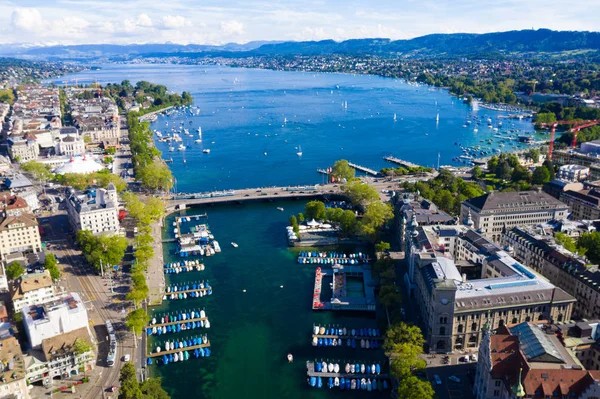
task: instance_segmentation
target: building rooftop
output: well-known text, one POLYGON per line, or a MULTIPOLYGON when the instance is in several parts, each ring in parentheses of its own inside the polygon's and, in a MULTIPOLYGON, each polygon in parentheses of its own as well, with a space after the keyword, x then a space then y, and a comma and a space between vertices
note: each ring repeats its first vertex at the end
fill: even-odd
POLYGON ((25 378, 25 369, 23 357, 20 345, 15 337, 10 336, 0 340, 0 381, 4 383, 9 383, 13 381, 25 378))
POLYGON ((21 173, 17 173, 12 176, 5 179, 5 185, 10 189, 16 189, 21 188, 32 187, 33 185, 31 181, 21 173))
POLYGON ((541 191, 523 191, 519 192, 491 192, 478 197, 473 198, 463 201, 468 205, 481 211, 510 211, 512 210, 525 211, 529 208, 537 209, 539 208, 546 209, 567 208, 567 205, 546 193, 541 191))
POLYGON ((46 361, 49 361, 56 357, 63 356, 74 352, 73 345, 78 338, 86 341, 91 344, 91 340, 89 332, 86 326, 78 329, 49 338, 42 341, 42 351, 46 361))
POLYGON ((13 284, 12 289, 12 298, 14 302, 14 300, 23 298, 26 293, 35 290, 52 286, 52 280, 49 273, 46 269, 43 273, 37 273, 29 274, 22 276, 13 284))
POLYGON ((21 214, 13 216, 5 216, 3 220, 0 223, 0 231, 10 228, 15 225, 19 225, 21 224, 26 227, 38 226, 38 222, 34 215, 26 213, 21 214))

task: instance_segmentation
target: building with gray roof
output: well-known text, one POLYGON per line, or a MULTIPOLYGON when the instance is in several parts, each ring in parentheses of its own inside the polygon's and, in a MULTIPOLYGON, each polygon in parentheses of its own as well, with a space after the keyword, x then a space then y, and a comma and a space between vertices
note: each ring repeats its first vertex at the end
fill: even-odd
POLYGON ((106 189, 97 189, 93 188, 89 189, 84 192, 78 192, 72 189, 68 189, 67 193, 66 204, 67 211, 71 224, 76 231, 81 230, 88 230, 95 234, 107 233, 111 234, 119 232, 117 191, 113 183, 109 183, 106 189))
POLYGON ((492 192, 463 201, 460 214, 461 222, 471 216, 475 229, 480 231, 487 237, 496 242, 500 241, 503 229, 511 228, 515 226, 543 223, 552 220, 561 220, 567 217, 569 209, 567 205, 546 193, 541 191, 501 192, 492 192))
POLYGON ((483 325, 487 323, 494 328, 505 325, 544 320, 556 322, 570 320, 575 298, 532 271, 488 238, 468 226, 460 225, 444 225, 420 226, 413 217, 406 232, 406 257, 408 261, 408 270, 405 281, 409 288, 410 297, 414 299, 421 313, 426 341, 432 351, 443 353, 467 350, 476 350, 480 342, 483 325), (471 270, 471 278, 467 278, 467 270, 471 270))

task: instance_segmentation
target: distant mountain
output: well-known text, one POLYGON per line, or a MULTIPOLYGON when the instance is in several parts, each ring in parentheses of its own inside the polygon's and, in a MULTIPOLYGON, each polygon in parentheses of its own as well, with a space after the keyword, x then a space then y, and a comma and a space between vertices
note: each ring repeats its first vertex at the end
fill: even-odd
POLYGON ((0 55, 18 55, 24 57, 47 58, 94 59, 101 58, 128 59, 141 57, 172 56, 183 56, 200 57, 206 55, 219 55, 232 57, 259 56, 272 56, 344 54, 357 55, 361 54, 428 56, 432 57, 534 52, 560 52, 578 50, 587 50, 600 51, 600 32, 572 31, 554 31, 546 29, 476 34, 463 33, 451 34, 433 34, 406 40, 395 40, 378 38, 349 40, 338 42, 331 40, 295 42, 279 42, 257 41, 241 44, 231 43, 220 46, 205 45, 153 44, 114 45, 108 44, 36 47, 0 45, 0 55))

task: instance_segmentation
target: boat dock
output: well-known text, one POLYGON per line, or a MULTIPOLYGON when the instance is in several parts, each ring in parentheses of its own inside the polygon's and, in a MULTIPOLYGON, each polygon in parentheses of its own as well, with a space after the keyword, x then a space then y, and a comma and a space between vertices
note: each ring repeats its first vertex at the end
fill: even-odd
POLYGON ((358 266, 347 266, 335 265, 330 269, 324 270, 320 267, 317 268, 315 274, 315 282, 313 291, 312 310, 335 310, 358 311, 376 311, 377 302, 374 292, 374 288, 375 284, 371 274, 371 269, 368 265, 358 266), (361 296, 348 295, 347 284, 347 277, 362 279, 363 291, 361 296), (332 297, 328 300, 321 300, 323 277, 333 275, 333 288, 332 297))
POLYGON ((329 335, 323 334, 312 334, 313 338, 332 339, 340 339, 344 340, 351 339, 366 339, 373 340, 384 341, 383 337, 361 336, 344 335, 330 334, 329 335))
POLYGON ((207 343, 185 347, 186 348, 179 348, 171 350, 158 352, 148 353, 147 356, 149 358, 157 357, 165 355, 173 354, 178 353, 184 351, 189 351, 191 350, 210 347, 210 341, 207 341, 207 343))
POLYGON ((178 291, 165 291, 164 294, 168 296, 172 294, 187 294, 195 292, 205 292, 212 291, 212 287, 207 287, 209 288, 202 288, 190 289, 178 291))
POLYGON ((378 379, 389 379, 389 375, 385 374, 381 374, 361 373, 347 373, 341 369, 339 373, 331 372, 317 372, 315 369, 315 362, 307 361, 306 365, 307 369, 307 377, 336 378, 344 378, 359 379, 363 378, 378 379))
POLYGON ((328 175, 329 175, 329 171, 326 169, 317 169, 317 172, 321 174, 328 175))
POLYGON ((183 320, 179 320, 171 322, 163 323, 151 324, 147 326, 150 327, 161 327, 171 325, 175 325, 183 323, 183 324, 188 323, 203 321, 207 321, 209 319, 206 317, 201 317, 199 318, 189 319, 183 320))
POLYGON ((385 156, 384 159, 385 160, 392 163, 405 167, 412 168, 416 168, 421 166, 409 161, 404 160, 391 156, 385 156))
POLYGON ((378 176, 379 174, 380 173, 372 169, 356 164, 349 162, 348 165, 353 168, 360 171, 374 176, 378 176))

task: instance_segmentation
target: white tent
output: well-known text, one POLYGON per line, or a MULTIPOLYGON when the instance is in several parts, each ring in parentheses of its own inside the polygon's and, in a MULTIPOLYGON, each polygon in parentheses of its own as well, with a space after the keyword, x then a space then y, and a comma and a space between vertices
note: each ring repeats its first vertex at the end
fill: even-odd
POLYGON ((307 222, 307 225, 310 227, 315 227, 319 226, 319 223, 317 222, 313 219, 311 221, 307 222))

